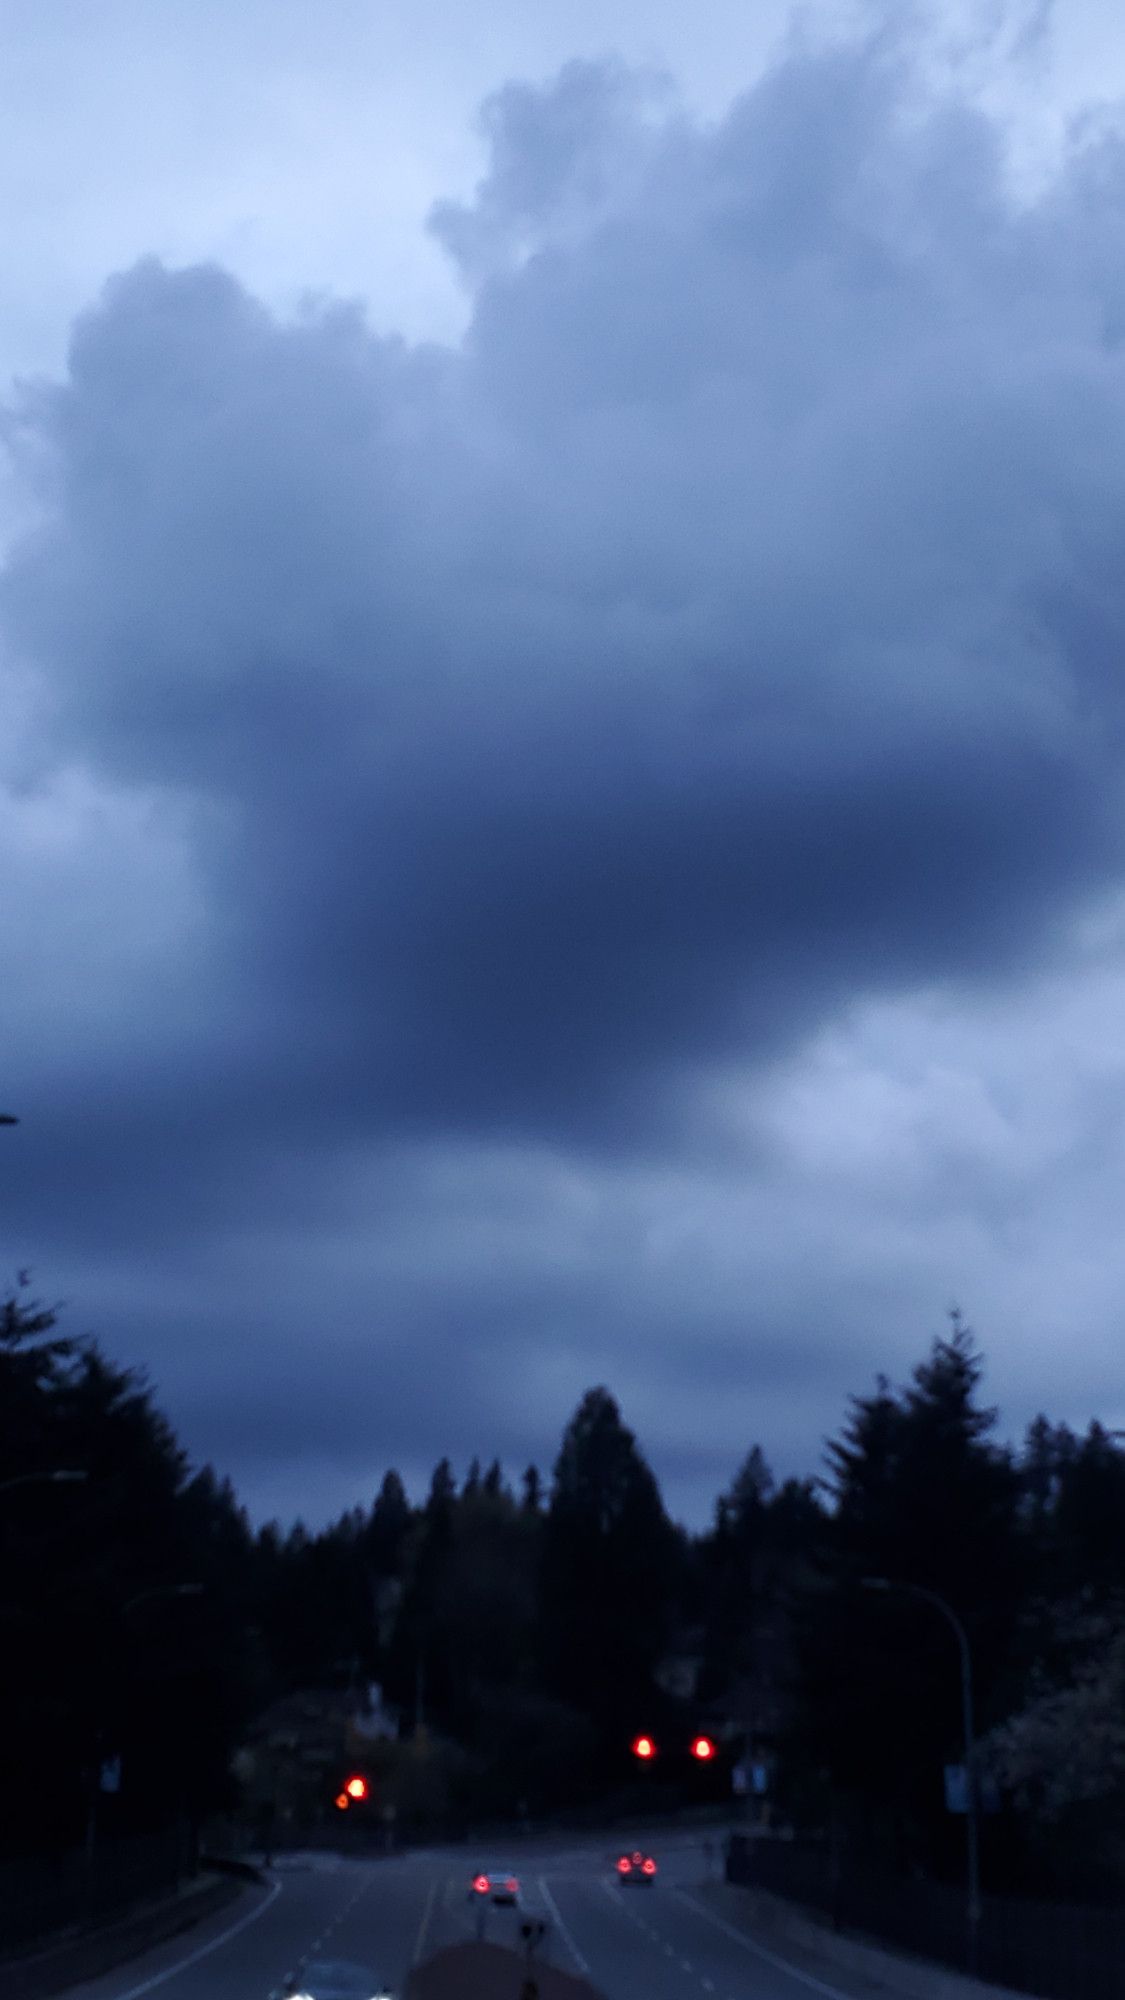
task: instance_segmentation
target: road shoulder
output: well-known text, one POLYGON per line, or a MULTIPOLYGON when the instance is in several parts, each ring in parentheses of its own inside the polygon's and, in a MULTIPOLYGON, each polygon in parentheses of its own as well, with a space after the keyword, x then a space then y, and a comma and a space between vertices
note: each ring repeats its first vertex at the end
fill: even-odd
POLYGON ((6 2000, 51 2000, 75 1987, 95 1981, 220 1915, 226 1917, 242 1899, 251 1894, 251 1884, 239 1877, 206 1873, 185 1884, 177 1895, 144 1906, 92 1932, 81 1933, 36 1951, 0 1961, 0 1987, 6 2000))
POLYGON ((892 1993, 899 2000, 1029 2000, 1029 1996, 975 1980, 933 1962, 898 1954, 875 1944, 838 1933, 805 1911, 766 1890, 712 1881, 684 1895, 684 1899, 789 1965, 853 2000, 886 2000, 892 1993))

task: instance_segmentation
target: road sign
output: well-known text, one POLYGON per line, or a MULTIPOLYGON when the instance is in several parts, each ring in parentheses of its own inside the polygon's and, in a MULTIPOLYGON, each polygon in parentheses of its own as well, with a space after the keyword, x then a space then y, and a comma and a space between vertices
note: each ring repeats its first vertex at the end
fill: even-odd
MULTIPOLYGON (((946 1810, 955 1814, 967 1814, 969 1806, 967 1772, 964 1764, 944 1765, 944 1785, 946 1810)), ((989 1774, 980 1774, 977 1784, 977 1809, 986 1814, 998 1813, 1001 1808, 999 1789, 994 1779, 989 1774)))

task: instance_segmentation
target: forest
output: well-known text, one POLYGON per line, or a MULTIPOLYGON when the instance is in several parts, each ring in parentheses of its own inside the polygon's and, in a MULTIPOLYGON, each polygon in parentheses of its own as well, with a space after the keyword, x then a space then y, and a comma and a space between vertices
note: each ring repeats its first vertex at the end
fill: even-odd
MULTIPOLYGON (((370 1500, 324 1528, 252 1524, 227 1478, 191 1463, 143 1378, 115 1365, 96 1341, 70 1337, 22 1278, 0 1305, 0 1515, 5 1720, 0 1769, 5 1857, 58 1854, 81 1846, 96 1799, 101 1839, 123 1838, 180 1820, 273 1828, 277 1808, 251 1751, 263 1717, 297 1695, 356 1702, 375 1683, 394 1722, 391 1739, 371 1744, 372 1796, 406 1796, 403 1759, 429 1772, 399 1830, 450 1832, 462 1824, 606 1812, 625 1799, 673 1807, 732 1798, 732 1777, 752 1764, 768 1773, 768 1798, 732 1802, 800 1830, 832 1829, 858 1852, 942 1880, 964 1871, 964 1820, 949 1808, 943 1773, 961 1761, 961 1692, 955 1636, 931 1604, 900 1588, 872 1591, 872 1577, 936 1593, 961 1621, 971 1650, 985 1887, 1049 1896, 1118 1894, 1125 1869, 1125 1453, 1095 1420, 1083 1432, 1040 1414, 1017 1445, 999 1441, 999 1414, 983 1400, 984 1355, 957 1312, 900 1386, 883 1377, 852 1396, 831 1441, 810 1440, 810 1474, 774 1482, 765 1442, 751 1440, 705 1531, 691 1533, 668 1517, 657 1480, 608 1387, 592 1386, 571 1416, 551 1468, 436 1464, 427 1493, 412 1501, 395 1469, 375 1469, 370 1500), (717 1745, 709 1764, 693 1763, 686 1746, 703 1729, 717 1745), (661 1751, 643 1770, 632 1748, 642 1730, 661 1751)), ((329 1828, 343 1767, 313 1774, 300 1813, 329 1828)))

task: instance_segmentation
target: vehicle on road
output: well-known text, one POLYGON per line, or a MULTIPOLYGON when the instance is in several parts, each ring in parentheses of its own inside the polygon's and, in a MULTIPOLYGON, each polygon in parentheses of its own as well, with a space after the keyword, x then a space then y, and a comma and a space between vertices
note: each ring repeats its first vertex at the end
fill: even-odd
POLYGON ((353 1962, 320 1960, 312 1960, 303 1965, 285 1988, 286 2000, 393 2000, 390 1989, 367 1969, 353 1962))
POLYGON ((652 1883, 657 1873, 657 1864, 653 1856, 638 1849, 621 1853, 616 1862, 616 1872, 620 1882, 652 1883))
POLYGON ((509 1867, 487 1866, 478 1868, 473 1877, 470 1890, 470 1897, 490 1900, 493 1904, 515 1906, 519 1904, 520 1884, 516 1871, 509 1867))

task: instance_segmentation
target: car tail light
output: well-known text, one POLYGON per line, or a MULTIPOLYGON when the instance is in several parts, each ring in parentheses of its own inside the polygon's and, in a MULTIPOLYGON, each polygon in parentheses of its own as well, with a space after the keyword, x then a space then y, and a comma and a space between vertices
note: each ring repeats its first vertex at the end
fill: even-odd
POLYGON ((646 1858, 642 1864, 644 1873, 651 1876, 656 1872, 656 1862, 651 1858, 646 1858))
POLYGON ((490 1884, 488 1876, 482 1873, 475 1877, 472 1885, 474 1890, 479 1893, 485 1893, 489 1890, 490 1884))
POLYGON ((643 1858, 642 1853, 638 1851, 633 1854, 632 1859, 633 1865, 641 1865, 643 1858))
POLYGON ((518 1879, 509 1877, 506 1882, 506 1887, 507 1891, 514 1894, 518 1891, 518 1879))
POLYGON ((618 1859, 616 1866, 619 1872, 623 1874, 628 1873, 632 1864, 627 1856, 623 1856, 618 1859))

